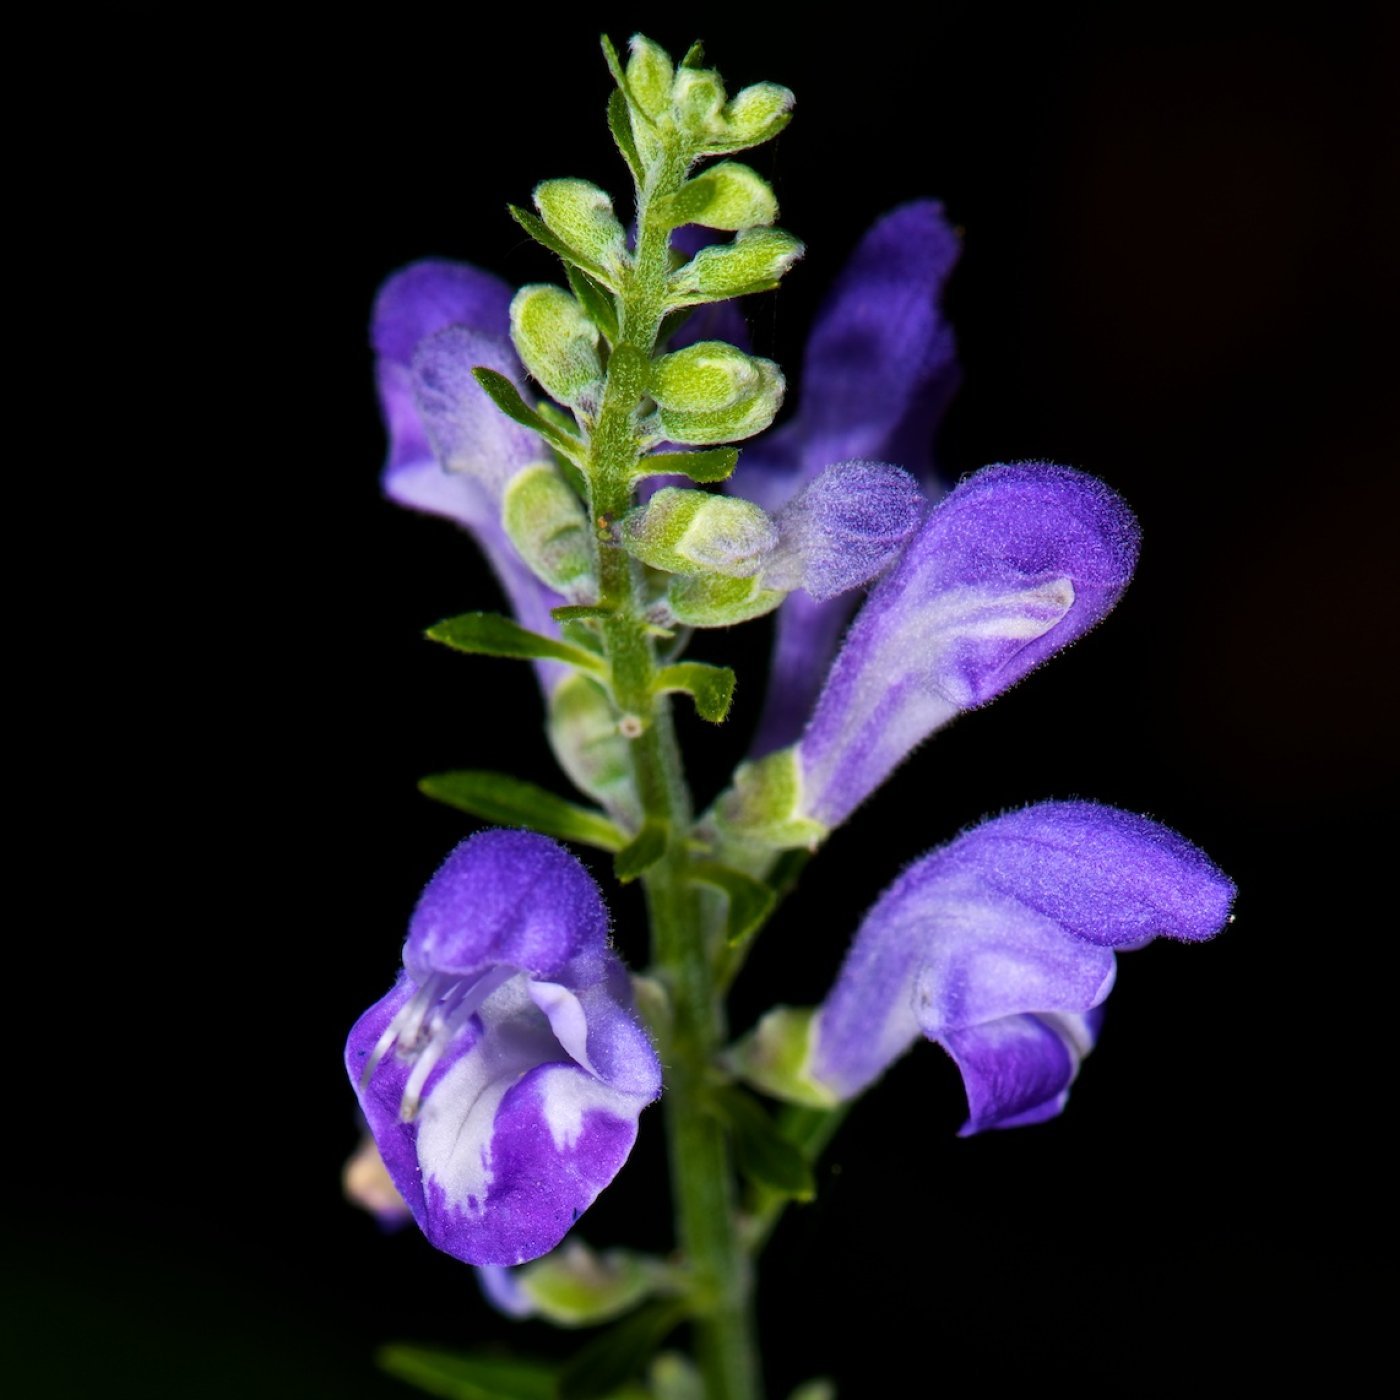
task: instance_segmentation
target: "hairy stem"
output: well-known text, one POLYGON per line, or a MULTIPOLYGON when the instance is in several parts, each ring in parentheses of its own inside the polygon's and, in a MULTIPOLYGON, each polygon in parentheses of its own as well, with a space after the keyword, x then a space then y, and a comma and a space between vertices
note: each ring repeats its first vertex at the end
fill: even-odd
POLYGON ((678 1234, 692 1274, 698 1358, 711 1400, 758 1400, 761 1390, 752 1322, 748 1264, 738 1238, 735 1192, 727 1139, 720 1123, 704 1106, 707 1070, 724 1034, 720 989, 706 952, 697 893, 690 877, 690 803, 667 699, 655 693, 656 655, 647 625, 640 570, 612 538, 611 525, 631 504, 633 471, 642 448, 636 419, 665 307, 669 230, 653 213, 657 201, 676 189, 685 177, 685 162, 676 158, 656 170, 639 196, 638 237, 634 266, 622 292, 619 343, 614 349, 592 442, 590 468, 591 508, 599 533, 601 603, 610 610, 602 626, 616 703, 637 734, 632 743, 634 775, 645 822, 666 832, 664 855, 644 875, 656 968, 669 988, 674 1006, 674 1035, 666 1075, 665 1109, 678 1234))

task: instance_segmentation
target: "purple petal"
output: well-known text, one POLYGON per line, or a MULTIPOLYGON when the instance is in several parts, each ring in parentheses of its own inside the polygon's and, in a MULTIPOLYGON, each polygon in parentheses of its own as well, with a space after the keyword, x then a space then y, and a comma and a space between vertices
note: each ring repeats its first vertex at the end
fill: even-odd
MULTIPOLYGON (((946 1034, 942 1042, 962 1073, 970 1115, 958 1135, 966 1137, 990 1128, 1010 1128, 1045 1121, 1061 1113, 1087 1044, 1072 1034, 1066 1019, 1021 1014, 946 1034)), ((1074 1019, 1082 1025, 1087 1018, 1074 1019)))
POLYGON ((808 722, 847 623, 860 597, 849 593, 820 602, 802 590, 790 594, 778 609, 773 652, 762 713, 750 754, 754 759, 795 743, 808 722))
POLYGON ((1107 486, 1076 471, 1043 464, 988 467, 964 482, 932 512, 895 567, 877 586, 849 632, 799 747, 804 778, 804 814, 834 828, 925 738, 960 712, 986 703, 1097 623, 1117 601, 1132 574, 1138 547, 1137 523, 1123 501, 1107 486))
MULTIPOLYGON (((389 453, 383 476, 384 493, 400 505, 453 520, 473 534, 500 582, 515 617, 529 629, 556 637, 559 630, 549 611, 566 601, 538 580, 521 561, 501 526, 495 474, 488 468, 480 473, 488 484, 442 469, 420 416, 411 362, 420 342, 452 325, 466 328, 482 351, 481 360, 520 383, 521 369, 508 345, 510 289, 499 279, 465 264, 431 260, 410 265, 387 280, 376 299, 371 336, 377 353, 376 382, 389 436, 389 453)), ((488 422, 473 417, 477 407, 468 396, 463 414, 478 425, 477 443, 495 443, 505 453, 500 460, 523 465, 523 432, 497 412, 499 437, 493 440, 488 422)), ((547 695, 568 668, 554 661, 533 663, 547 695)), ((532 441, 527 461, 540 459, 542 449, 532 441)), ((497 459, 485 448, 478 459, 485 465, 497 459)), ((474 380, 470 387, 485 400, 474 380)))
POLYGON ((921 1034, 945 1044, 967 1071, 972 1130, 1039 1111, 1062 1094, 1097 1025, 1077 1021, 1108 996, 1115 974, 1114 948, 1135 948, 1159 936, 1195 941, 1214 935, 1227 921, 1235 887, 1200 850, 1172 831, 1144 817, 1088 803, 1045 803, 989 821, 915 862, 877 902, 865 919, 818 1019, 812 1074, 845 1098, 871 1082, 921 1034), (1035 1015, 1067 1046, 1070 1062, 1037 1028, 1009 1023, 1035 1015))
POLYGON ((936 201, 919 201, 899 207, 876 223, 857 246, 817 319, 806 349, 797 414, 780 430, 766 435, 745 452, 738 489, 771 511, 777 510, 804 482, 834 460, 857 458, 898 461, 920 478, 932 470, 932 434, 957 382, 954 339, 940 309, 943 286, 960 252, 960 243, 936 201))
POLYGON ((508 340, 460 326, 449 326, 422 340, 414 354, 411 371, 416 408, 435 458, 448 472, 471 477, 484 483, 491 500, 498 502, 511 478, 522 469, 545 458, 547 453, 537 437, 505 416, 475 380, 473 370, 479 366, 492 369, 521 385, 520 365, 508 340))
POLYGON ((371 324, 371 343, 379 358, 407 367, 420 340, 446 326, 456 324, 508 339, 511 290, 502 280, 470 265, 445 260, 427 259, 406 266, 387 279, 376 297, 371 324))
MULTIPOLYGON (((940 309, 943 287, 961 248, 937 201, 919 201, 898 208, 876 223, 857 247, 818 318, 808 346, 799 410, 789 422, 746 448, 736 488, 773 513, 829 462, 852 456, 895 461, 931 486, 933 433, 958 383, 954 339, 940 309)), ((855 600, 841 597, 819 605, 799 594, 790 596, 778 610, 773 660, 753 754, 757 757, 796 741, 829 666, 855 600)))
POLYGON ((849 461, 831 465, 801 489, 776 518, 780 541, 773 559, 765 566, 765 581, 790 591, 799 586, 815 599, 826 600, 870 581, 891 563, 918 526, 927 505, 916 481, 900 468, 879 462, 849 461))
POLYGON ((424 1231, 438 1248, 474 1264, 514 1265, 539 1257, 554 1248, 626 1161, 637 1135, 637 1118, 646 1100, 617 1093, 576 1067, 547 1063, 533 1068, 507 1091, 495 1113, 487 1146, 464 1141, 457 1151, 481 1150, 490 1162, 482 1194, 461 1193, 461 1180, 482 1180, 470 1170, 460 1179, 446 1170, 441 1177, 425 1168, 425 1201, 434 1229, 424 1231))
POLYGON ((404 955, 408 969, 391 992, 359 1020, 347 1043, 346 1064, 389 1174, 421 1229, 436 1246, 470 1263, 514 1265, 551 1249, 624 1162, 636 1135, 638 1114, 660 1092, 660 1064, 633 1008, 629 979, 607 944, 607 916, 592 880, 574 858, 553 842, 527 832, 487 831, 461 844, 430 882, 413 916, 404 955))
POLYGON ((600 970, 607 943, 607 913, 597 886, 582 865, 560 845, 531 832, 493 829, 478 833, 458 845, 428 883, 414 911, 404 951, 405 967, 420 985, 436 974, 473 978, 487 965, 505 965, 528 972, 533 979, 556 980, 568 975, 572 986, 580 986, 580 964, 600 970))

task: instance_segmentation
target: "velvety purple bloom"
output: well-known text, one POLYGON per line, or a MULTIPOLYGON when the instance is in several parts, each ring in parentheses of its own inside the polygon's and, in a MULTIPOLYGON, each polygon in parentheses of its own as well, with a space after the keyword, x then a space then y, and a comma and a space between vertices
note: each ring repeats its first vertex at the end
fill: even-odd
POLYGON ((1112 608, 1132 575, 1138 548, 1137 522, 1121 499, 1102 482, 1069 469, 1040 464, 989 467, 967 479, 933 510, 896 565, 877 585, 851 627, 797 750, 802 782, 802 815, 830 828, 839 825, 925 737, 963 711, 986 703, 1098 622, 1112 608))
MULTIPOLYGON (((958 381, 953 336, 939 309, 943 286, 959 255, 960 243, 936 201, 919 201, 899 207, 876 223, 859 243, 818 316, 806 349, 797 412, 780 428, 745 446, 735 487, 774 513, 829 464, 851 458, 897 462, 923 481, 932 477, 932 436, 958 381)), ((758 756, 797 739, 853 605, 853 598, 820 600, 800 591, 790 596, 779 611, 771 675, 753 752, 758 756)))
POLYGON ((763 563, 764 586, 792 591, 801 587, 813 600, 826 601, 874 579, 894 560, 923 517, 927 505, 917 483, 906 471, 885 463, 854 460, 834 463, 804 485, 775 516, 779 545, 763 563))
POLYGON ((962 1134, 1041 1121, 1060 1112, 1081 1059, 1095 1043, 1100 1007, 1114 983, 1116 950, 1135 949, 1159 936, 1191 941, 1209 938, 1225 926, 1235 888, 1201 850, 1164 826, 1128 812, 1081 802, 1039 804, 986 822, 912 864, 868 913, 815 1024, 808 1072, 816 1082, 844 1099, 866 1088, 921 1035, 942 1044, 960 1067, 968 1097, 969 1117, 962 1134))
MULTIPOLYGON (((470 376, 475 364, 494 368, 523 387, 526 379, 509 338, 510 289, 497 278, 471 266, 444 260, 423 260, 394 273, 380 289, 373 312, 371 339, 377 355, 376 382, 390 440, 382 484, 387 495, 401 505, 454 520, 474 536, 497 576, 517 619, 529 629, 553 636, 559 633, 549 611, 566 601, 534 576, 515 551, 501 523, 501 493, 512 474, 548 455, 535 436, 504 417, 470 376)), ((547 690, 566 670, 555 662, 535 663, 547 690)))
POLYGON ((404 969, 392 990, 362 1017, 349 1035, 345 1062, 389 1175, 422 1230, 437 1247, 472 1264, 514 1265, 552 1249, 624 1163, 636 1136, 639 1111, 661 1091, 658 1059, 634 1011, 628 974, 608 945, 606 910, 596 886, 581 865, 555 842, 531 833, 492 829, 460 843, 429 883, 415 909, 403 953, 404 969))

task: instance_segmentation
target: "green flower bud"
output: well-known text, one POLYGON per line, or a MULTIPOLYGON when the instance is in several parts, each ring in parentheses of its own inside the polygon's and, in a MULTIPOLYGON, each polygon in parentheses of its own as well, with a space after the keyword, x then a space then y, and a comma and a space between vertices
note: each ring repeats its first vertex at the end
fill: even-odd
POLYGON ((731 626, 761 616, 775 609, 787 596, 785 592, 764 587, 761 576, 732 578, 714 574, 688 574, 671 579, 667 597, 668 606, 675 620, 690 626, 701 627, 731 626))
POLYGON ((547 227, 565 244, 586 259, 609 271, 617 272, 626 261, 626 241, 624 229, 615 215, 610 198, 604 191, 587 181, 579 179, 557 179, 543 182, 535 188, 533 197, 536 208, 547 227))
POLYGON ((571 599, 590 597, 596 592, 594 550, 587 516, 577 496, 552 465, 540 462, 516 474, 507 486, 502 503, 502 522, 515 548, 532 572, 550 587, 571 599))
POLYGON ((777 750, 757 760, 741 764, 735 773, 733 786, 719 799, 714 810, 717 824, 723 833, 735 840, 762 844, 776 849, 815 848, 828 834, 827 828, 817 821, 801 815, 802 779, 796 746, 777 750))
POLYGON ((597 346, 599 333, 575 298, 561 288, 547 284, 533 284, 520 288, 509 307, 513 343, 527 370, 555 400, 569 405, 590 408, 596 404, 602 371, 597 346))
POLYGON ((711 148, 713 152, 734 151, 764 143, 779 133, 790 119, 795 98, 791 90, 777 84, 763 82, 743 89, 724 109, 724 142, 711 148))
POLYGON ((750 356, 725 342, 706 341, 662 357, 652 365, 650 392, 657 403, 661 430, 669 440, 698 446, 739 440, 754 435, 769 426, 781 405, 786 380, 774 362, 750 356))
POLYGON ((778 212, 776 197, 766 180, 750 167, 737 162, 721 162, 687 183, 672 196, 666 208, 666 215, 673 228, 685 224, 696 224, 713 229, 732 231, 773 224, 778 212))
POLYGON ((625 71, 629 88, 633 97, 641 108, 655 120, 670 106, 674 74, 672 62, 665 49, 638 33, 630 39, 630 58, 625 71))
POLYGON ((670 487, 658 491, 646 505, 631 512, 621 521, 621 540, 631 554, 652 567, 676 574, 707 572, 743 579, 759 573, 764 558, 778 543, 778 531, 762 508, 743 499, 691 489, 670 487))
POLYGON ((811 1078, 809 1072, 812 1039, 816 1016, 816 1008, 795 1008, 780 1006, 767 1013, 750 1034, 724 1056, 728 1066, 751 1085, 771 1096, 785 1101, 818 1108, 831 1108, 839 1101, 831 1091, 811 1078))
POLYGON ((805 251, 804 244, 781 229, 750 228, 739 232, 732 243, 705 247, 671 276, 670 288, 673 304, 688 305, 727 299, 771 288, 805 251))
POLYGON ((571 1241, 555 1251, 516 1270, 511 1281, 536 1314, 559 1326, 588 1326, 604 1322, 628 1310, 649 1295, 665 1269, 658 1261, 645 1259, 621 1250, 611 1250, 599 1255, 578 1241, 571 1241))
POLYGON ((701 141, 721 136, 725 130, 723 111, 726 95, 720 76, 714 70, 683 68, 676 74, 672 87, 672 114, 677 128, 686 135, 701 141))
POLYGON ((596 682, 577 672, 560 681, 550 697, 547 730, 550 745, 562 769, 580 790, 597 800, 618 822, 630 828, 640 826, 640 808, 633 785, 631 755, 628 741, 619 731, 618 718, 606 693, 596 682))

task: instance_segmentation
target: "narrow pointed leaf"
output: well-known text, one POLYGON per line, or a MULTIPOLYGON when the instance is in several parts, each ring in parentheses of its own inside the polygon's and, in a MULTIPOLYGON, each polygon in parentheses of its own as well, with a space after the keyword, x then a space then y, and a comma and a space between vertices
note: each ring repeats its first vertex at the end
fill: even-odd
POLYGON ((530 660, 546 658, 563 661, 596 675, 605 675, 606 668, 600 658, 578 647, 532 632, 498 613, 471 612, 436 623, 426 631, 427 637, 464 653, 530 660))
POLYGON ((607 119, 610 130, 635 182, 639 187, 643 184, 645 171, 638 152, 630 122, 629 105, 625 95, 620 88, 610 93, 607 110, 607 119))
POLYGON ((557 1383, 557 1400, 604 1400, 641 1370, 667 1336, 682 1320, 685 1309, 681 1303, 673 1300, 645 1307, 600 1335, 581 1350, 560 1372, 557 1383))
POLYGON ((557 1392, 556 1370, 538 1363, 506 1357, 473 1356, 404 1344, 382 1347, 376 1358, 381 1369, 429 1394, 452 1400, 553 1400, 557 1392))
POLYGON ((776 897, 772 889, 742 872, 717 863, 702 862, 692 866, 692 879, 721 890, 728 899, 728 914, 726 922, 726 942, 732 948, 745 943, 757 932, 775 907, 776 897))
POLYGON ((581 463, 585 457, 584 445, 539 414, 526 403, 510 380, 498 372, 485 367, 478 367, 473 370, 473 377, 501 411, 512 420, 536 432, 573 462, 581 463))
POLYGON ((429 797, 467 813, 501 825, 526 828, 562 840, 581 843, 615 853, 626 845, 626 836, 603 814, 575 804, 531 783, 500 772, 485 770, 459 770, 430 775, 420 781, 419 790, 429 797))
POLYGON ((663 668, 657 676, 656 688, 662 692, 682 691, 690 694, 701 718, 713 723, 720 723, 726 718, 732 701, 735 685, 735 674, 732 669, 698 662, 685 662, 663 668))
POLYGON ((599 605, 566 605, 551 609, 551 617, 562 623, 572 621, 595 619, 609 616, 613 612, 612 608, 599 605))
POLYGON ((627 883, 641 875, 661 858, 665 851, 668 838, 668 828, 663 824, 647 821, 634 839, 615 856, 614 871, 619 882, 627 883))
POLYGON ((715 1110, 731 1131, 738 1165, 743 1174, 756 1184, 781 1195, 800 1200, 811 1200, 816 1194, 815 1176, 803 1153, 782 1133, 777 1124, 755 1099, 740 1089, 731 1087, 715 1091, 713 1099, 715 1110))
POLYGON ((580 267, 566 263, 565 270, 572 291, 592 321, 600 330, 610 345, 616 344, 619 336, 619 324, 616 307, 607 287, 580 267))
POLYGON ((738 448, 725 447, 705 451, 657 453, 641 457, 634 475, 638 478, 661 475, 683 475, 698 483, 712 483, 725 480, 733 473, 739 456, 738 448))

